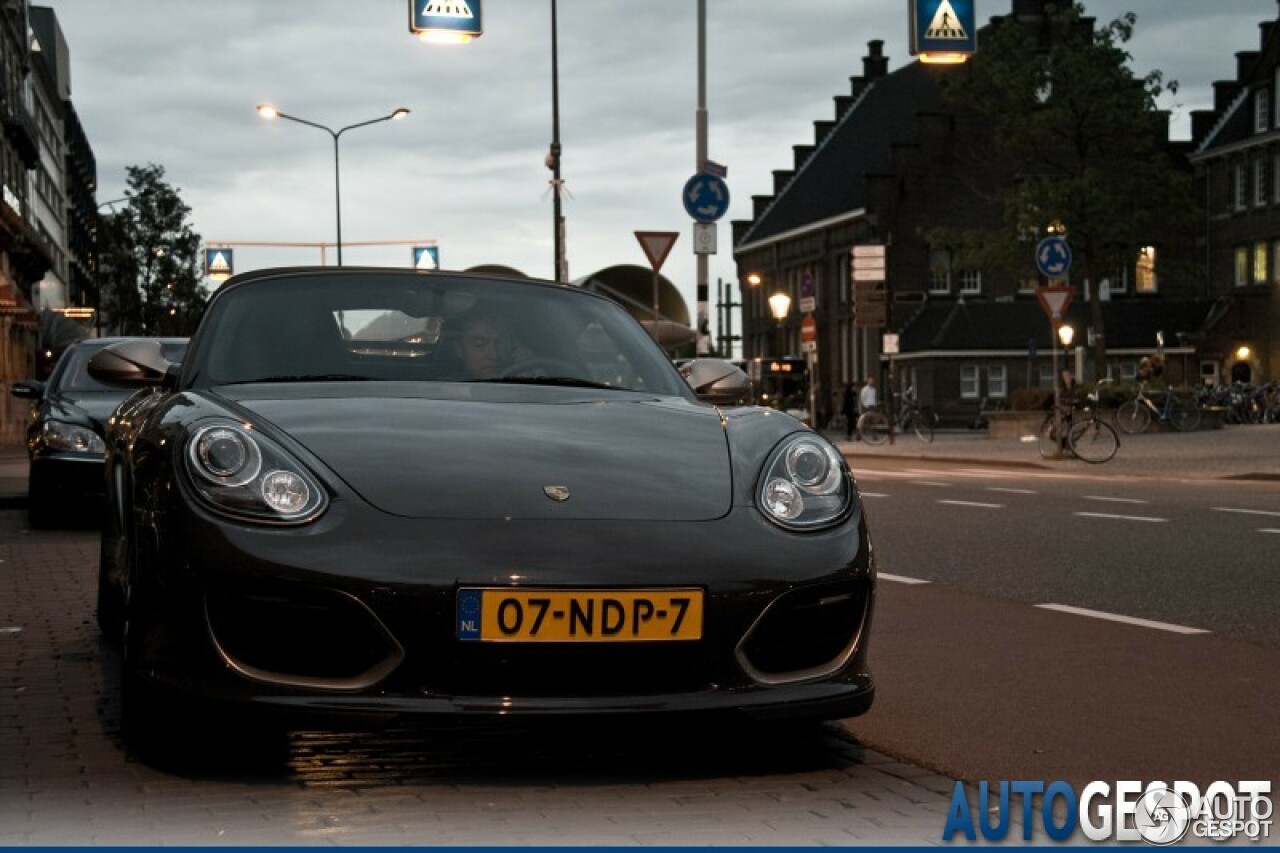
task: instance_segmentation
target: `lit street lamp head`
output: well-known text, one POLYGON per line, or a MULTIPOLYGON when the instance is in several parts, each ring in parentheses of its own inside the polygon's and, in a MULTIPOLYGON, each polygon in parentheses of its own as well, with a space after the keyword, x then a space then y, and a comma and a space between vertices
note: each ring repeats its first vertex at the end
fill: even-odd
POLYGON ((271 104, 264 103, 259 105, 255 108, 260 116, 268 120, 277 118, 279 114, 278 110, 271 104))

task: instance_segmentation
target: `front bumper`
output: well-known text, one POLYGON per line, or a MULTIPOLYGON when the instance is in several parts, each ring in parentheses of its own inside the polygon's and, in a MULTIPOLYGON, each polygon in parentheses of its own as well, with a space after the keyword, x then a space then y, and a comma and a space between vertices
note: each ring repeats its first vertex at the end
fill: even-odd
POLYGON ((139 553, 148 601, 137 648, 138 674, 165 690, 226 707, 267 711, 304 719, 390 719, 418 715, 523 715, 735 713, 760 718, 840 718, 865 712, 873 700, 874 683, 867 664, 867 642, 876 585, 869 538, 860 516, 831 531, 799 536, 779 530, 745 507, 716 522, 644 524, 600 522, 461 522, 400 519, 338 502, 316 525, 292 529, 248 529, 185 508, 139 553), (457 635, 456 593, 460 586, 615 589, 698 586, 705 591, 704 628, 701 640, 645 643, 521 644, 461 641, 457 635))

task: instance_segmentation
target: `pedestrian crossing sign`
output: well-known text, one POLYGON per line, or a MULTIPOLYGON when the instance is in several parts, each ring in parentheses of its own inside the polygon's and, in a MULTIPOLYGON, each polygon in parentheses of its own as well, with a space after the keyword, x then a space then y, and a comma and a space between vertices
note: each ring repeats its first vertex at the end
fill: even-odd
POLYGON ((409 30, 425 40, 459 42, 464 43, 483 34, 481 7, 481 0, 410 0, 409 7, 410 16, 409 30))
POLYGON ((233 250, 225 247, 205 249, 205 257, 206 275, 214 281, 221 282, 231 277, 234 273, 233 264, 233 250))
POLYGON ((976 50, 976 25, 975 0, 910 0, 911 26, 911 53, 919 57, 922 62, 962 62, 976 50))
POLYGON ((417 246, 413 247, 413 261, 414 269, 419 270, 439 270, 439 251, 438 246, 417 246))

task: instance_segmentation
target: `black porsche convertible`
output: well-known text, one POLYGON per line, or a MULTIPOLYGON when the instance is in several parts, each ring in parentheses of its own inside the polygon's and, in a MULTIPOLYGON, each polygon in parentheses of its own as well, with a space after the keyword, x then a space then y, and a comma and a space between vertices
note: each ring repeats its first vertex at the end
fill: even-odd
POLYGON ((232 278, 215 293, 180 365, 170 365, 156 341, 117 343, 93 357, 89 371, 102 382, 141 389, 118 410, 107 439, 108 512, 103 526, 97 619, 105 633, 121 640, 124 731, 130 745, 145 750, 191 729, 192 716, 243 711, 292 719, 398 719, 416 715, 542 715, 717 712, 761 718, 831 719, 861 714, 875 695, 866 656, 876 568, 855 481, 836 448, 787 413, 745 405, 747 378, 729 362, 702 358, 678 370, 640 324, 617 303, 568 285, 470 274, 348 267, 263 270, 232 278))

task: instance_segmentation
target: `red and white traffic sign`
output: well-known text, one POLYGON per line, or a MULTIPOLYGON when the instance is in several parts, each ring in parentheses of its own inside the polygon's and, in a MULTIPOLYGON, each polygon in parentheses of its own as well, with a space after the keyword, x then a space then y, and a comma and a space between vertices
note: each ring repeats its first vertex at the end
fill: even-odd
POLYGON ((636 231, 635 234, 641 245, 655 273, 658 271, 664 263, 679 235, 679 232, 636 231))
POLYGON ((806 314, 801 321, 800 333, 803 352, 812 352, 816 351, 816 347, 818 332, 817 324, 815 318, 810 314, 806 314))
POLYGON ((1067 286, 1044 286, 1036 289, 1036 295, 1044 310, 1050 320, 1061 320, 1075 293, 1075 288, 1067 286))

